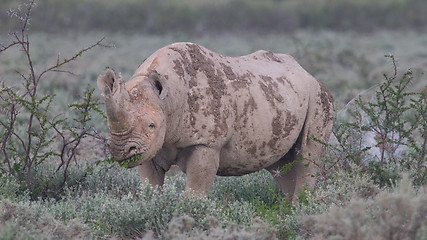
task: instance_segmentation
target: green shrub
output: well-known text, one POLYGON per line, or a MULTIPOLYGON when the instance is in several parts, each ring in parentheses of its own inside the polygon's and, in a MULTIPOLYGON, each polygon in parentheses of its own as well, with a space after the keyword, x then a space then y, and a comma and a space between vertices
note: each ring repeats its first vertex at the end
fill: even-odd
POLYGON ((338 141, 332 147, 332 151, 338 157, 333 164, 348 167, 350 163, 360 166, 363 171, 370 173, 375 182, 383 186, 389 186, 398 180, 402 171, 409 171, 417 184, 424 184, 427 180, 427 149, 426 145, 427 139, 426 131, 427 109, 426 93, 422 91, 418 92, 411 92, 407 88, 414 79, 413 72, 409 70, 399 77, 395 60, 393 56, 385 56, 392 60, 394 72, 391 76, 384 74, 384 81, 378 85, 372 100, 365 100, 360 96, 355 99, 355 106, 351 109, 347 109, 350 116, 335 124, 334 133, 338 141))
POLYGON ((217 177, 214 182, 211 190, 209 194, 210 198, 227 203, 227 201, 246 201, 251 202, 256 199, 270 206, 276 204, 281 195, 280 191, 277 186, 271 174, 264 170, 247 175, 236 177, 217 177))
POLYGON ((78 185, 70 186, 68 188, 68 193, 76 197, 83 195, 93 194, 100 193, 106 194, 113 197, 118 197, 129 192, 134 192, 138 189, 141 184, 141 180, 139 174, 136 169, 124 169, 117 166, 109 167, 105 165, 100 164, 98 165, 92 166, 90 170, 79 183, 78 185))
POLYGON ((101 190, 96 193, 87 192, 77 198, 70 196, 65 198, 59 202, 52 201, 45 205, 41 206, 49 211, 57 218, 66 221, 77 217, 82 219, 96 231, 97 235, 130 237, 140 236, 146 232, 151 231, 158 235, 162 233, 167 227, 170 221, 175 217, 185 215, 189 216, 195 220, 194 228, 201 230, 207 229, 207 225, 208 217, 212 216, 218 219, 222 226, 232 223, 236 223, 244 225, 250 225, 254 211, 250 204, 236 202, 227 206, 218 205, 218 203, 205 197, 194 197, 184 193, 179 187, 182 176, 176 176, 173 181, 167 180, 160 193, 150 185, 143 185, 134 190, 129 189, 119 195, 110 195, 108 191, 105 193, 101 190))
POLYGON ((18 198, 18 195, 22 194, 20 184, 16 181, 17 180, 8 174, 5 174, 1 175, 0 173, 0 187, 1 185, 0 192, 0 200, 3 199, 14 199, 18 198))
POLYGON ((351 166, 351 171, 340 169, 331 174, 325 182, 319 182, 314 199, 310 199, 317 204, 311 203, 309 205, 320 205, 320 209, 326 209, 332 206, 346 206, 350 200, 355 198, 366 199, 372 199, 381 191, 380 187, 372 181, 372 176, 366 173, 359 166, 351 166))

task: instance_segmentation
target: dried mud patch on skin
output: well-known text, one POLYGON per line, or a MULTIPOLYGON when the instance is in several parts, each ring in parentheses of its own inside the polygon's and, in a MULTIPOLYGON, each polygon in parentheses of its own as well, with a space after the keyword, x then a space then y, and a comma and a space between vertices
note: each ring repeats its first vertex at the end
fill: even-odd
POLYGON ((252 146, 248 148, 247 151, 247 152, 253 156, 256 156, 257 148, 257 146, 255 145, 250 145, 252 146))
POLYGON ((237 76, 233 71, 231 67, 223 63, 220 63, 220 64, 222 67, 222 69, 224 73, 227 78, 227 79, 231 80, 235 80, 237 77, 237 76))
POLYGON ((277 90, 279 86, 280 85, 271 78, 272 77, 266 76, 260 76, 264 83, 263 82, 259 82, 259 84, 266 97, 268 102, 270 103, 272 107, 275 107, 275 100, 278 102, 282 103, 284 102, 284 98, 279 94, 277 90))
POLYGON ((197 78, 197 73, 201 73, 205 75, 209 87, 205 95, 210 96, 209 99, 205 98, 201 104, 206 104, 206 109, 204 109, 203 113, 200 112, 201 108, 196 102, 201 100, 200 93, 189 97, 188 101, 191 113, 191 123, 194 128, 196 117, 201 114, 206 116, 211 115, 213 116, 215 125, 212 132, 215 137, 218 137, 226 134, 228 129, 226 120, 230 112, 223 108, 221 101, 222 97, 228 92, 223 78, 225 75, 222 71, 218 71, 215 67, 215 63, 211 58, 207 57, 207 53, 199 46, 195 44, 186 44, 186 50, 175 48, 171 48, 180 54, 182 59, 181 63, 184 70, 190 76, 189 85, 190 89, 192 89, 198 85, 197 78))
POLYGON ((273 118, 272 125, 272 131, 273 135, 278 136, 288 136, 293 129, 294 129, 298 122, 297 118, 289 112, 286 112, 285 121, 284 123, 283 121, 283 117, 281 112, 280 112, 273 118))
POLYGON ((276 56, 273 52, 269 51, 267 51, 264 55, 265 57, 273 61, 281 63, 279 62, 282 62, 282 60, 276 56))
POLYGON ((175 60, 173 61, 174 65, 174 70, 181 79, 185 81, 185 75, 184 75, 185 73, 183 67, 181 63, 181 61, 177 60, 175 60))
POLYGON ((320 104, 322 105, 323 117, 324 121, 323 126, 324 129, 327 126, 328 122, 332 121, 333 119, 333 114, 331 114, 333 111, 333 101, 334 101, 332 96, 323 84, 319 80, 318 82, 320 87, 320 91, 321 90, 319 94, 320 100, 320 104))
POLYGON ((199 103, 200 97, 198 94, 194 94, 188 93, 187 100, 191 116, 190 119, 190 123, 192 127, 195 127, 196 123, 196 118, 193 114, 198 112, 200 108, 200 104, 199 103))
POLYGON ((282 116, 280 112, 273 118, 272 125, 272 131, 273 135, 278 136, 280 136, 282 133, 282 116))
POLYGON ((294 88, 293 84, 291 83, 289 79, 283 76, 278 78, 277 77, 277 81, 284 85, 285 85, 285 83, 290 86, 290 87, 294 92, 298 94, 298 93, 294 88))
MULTIPOLYGON (((187 44, 188 50, 191 60, 191 66, 187 66, 197 71, 204 73, 207 78, 208 83, 211 92, 214 98, 219 100, 221 99, 222 96, 226 94, 226 85, 223 79, 220 75, 221 73, 214 68, 215 64, 211 59, 206 57, 206 53, 198 46, 194 44, 187 44)), ((220 101, 219 102, 220 107, 220 101)))
POLYGON ((251 82, 252 82, 251 78, 256 77, 252 74, 254 73, 248 72, 240 76, 237 76, 231 83, 231 85, 235 91, 240 91, 243 89, 248 89, 251 82))
POLYGON ((189 81, 188 82, 190 88, 196 87, 197 85, 197 78, 196 80, 197 71, 192 66, 192 62, 188 57, 186 51, 183 50, 178 48, 172 48, 170 49, 179 53, 181 57, 181 61, 177 60, 173 61, 175 65, 174 68, 178 75, 182 74, 185 83, 188 83, 185 79, 185 73, 187 73, 190 77, 189 81), (182 68, 182 73, 181 71, 182 68))
POLYGON ((285 123, 283 127, 283 131, 285 136, 288 136, 298 123, 298 120, 296 116, 291 114, 292 113, 288 112, 286 114, 286 119, 285 123))
POLYGON ((276 144, 279 139, 279 137, 275 136, 274 136, 269 140, 268 145, 270 148, 271 149, 276 149, 276 144))
POLYGON ((281 138, 289 136, 292 130, 294 130, 295 126, 298 124, 298 120, 296 116, 292 115, 290 112, 286 112, 286 116, 284 118, 281 112, 278 112, 276 116, 273 119, 271 124, 272 126, 272 131, 273 135, 272 139, 268 143, 271 148, 275 149, 275 146, 279 138, 281 138))
POLYGON ((265 150, 266 150, 265 148, 267 144, 267 142, 263 141, 263 143, 259 146, 258 150, 262 152, 258 155, 262 157, 266 155, 265 150))
POLYGON ((251 112, 255 111, 258 107, 252 95, 250 95, 248 101, 245 101, 244 104, 243 111, 241 115, 240 114, 240 119, 243 119, 243 124, 246 125, 249 119, 248 114, 249 110, 251 112))

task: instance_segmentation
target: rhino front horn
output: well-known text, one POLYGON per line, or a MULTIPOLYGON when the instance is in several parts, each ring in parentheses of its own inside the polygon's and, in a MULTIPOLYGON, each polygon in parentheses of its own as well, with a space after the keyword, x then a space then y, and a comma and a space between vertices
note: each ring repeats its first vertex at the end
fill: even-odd
MULTIPOLYGON (((124 134, 128 132, 131 128, 130 123, 130 117, 128 113, 124 110, 124 105, 119 103, 123 103, 123 99, 118 100, 120 101, 118 104, 116 100, 117 97, 113 96, 109 90, 108 86, 105 86, 105 91, 108 92, 105 96, 105 103, 109 128, 111 133, 118 135, 124 134)), ((120 99, 122 97, 120 96, 119 96, 120 99)))
POLYGON ((100 75, 97 80, 97 84, 105 100, 106 109, 108 121, 108 126, 111 133, 119 135, 128 132, 130 129, 130 118, 129 114, 125 111, 124 104, 129 97, 126 90, 124 88, 124 82, 120 74, 117 80, 114 70, 110 68, 107 68, 104 75, 100 75))
POLYGON ((128 114, 123 109, 123 108, 118 105, 110 93, 105 98, 105 102, 107 114, 108 122, 108 126, 111 132, 111 133, 118 134, 122 134, 127 132, 130 128, 130 118, 128 114))

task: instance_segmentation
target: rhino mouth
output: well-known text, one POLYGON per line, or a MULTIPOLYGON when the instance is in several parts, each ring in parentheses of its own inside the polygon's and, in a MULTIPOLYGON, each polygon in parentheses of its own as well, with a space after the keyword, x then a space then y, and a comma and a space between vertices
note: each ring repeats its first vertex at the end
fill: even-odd
POLYGON ((118 161, 119 165, 124 168, 131 168, 136 166, 138 164, 136 164, 141 158, 142 154, 135 154, 125 159, 118 161))

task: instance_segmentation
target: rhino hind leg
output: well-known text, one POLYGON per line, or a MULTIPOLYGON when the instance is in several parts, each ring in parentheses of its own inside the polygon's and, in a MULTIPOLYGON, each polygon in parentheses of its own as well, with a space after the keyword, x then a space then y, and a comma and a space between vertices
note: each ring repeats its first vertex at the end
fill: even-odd
POLYGON ((321 165, 322 157, 326 147, 325 143, 327 143, 332 130, 332 118, 324 119, 328 123, 323 125, 323 122, 318 119, 312 118, 308 118, 302 134, 301 144, 296 157, 294 160, 298 161, 290 171, 290 174, 294 174, 296 176, 295 181, 295 188, 293 198, 293 202, 298 197, 294 194, 305 189, 313 190, 316 181, 315 177, 320 165, 321 165))
POLYGON ((277 162, 270 166, 265 169, 270 172, 273 176, 273 177, 282 193, 285 195, 286 199, 291 200, 295 191, 297 172, 294 168, 290 169, 286 174, 281 173, 282 168, 287 164, 292 163, 296 158, 296 145, 290 151, 277 162))
POLYGON ((323 139, 323 137, 314 134, 309 136, 311 127, 305 128, 292 149, 276 163, 266 168, 273 176, 282 193, 286 196, 287 199, 293 202, 297 200, 296 192, 308 189, 312 189, 315 184, 315 176, 323 153, 325 148, 325 145, 313 139, 315 138, 327 143, 327 139, 323 139), (290 169, 285 173, 281 173, 280 170, 287 164, 292 164, 290 169))
POLYGON ((309 107, 305 122, 302 131, 293 148, 277 162, 266 169, 273 175, 276 182, 281 190, 289 200, 296 201, 297 199, 296 193, 305 189, 313 189, 315 184, 315 176, 321 161, 325 148, 325 143, 327 143, 332 131, 333 119, 333 111, 332 102, 320 99, 323 95, 319 95, 319 99, 315 99, 309 107), (293 166, 285 175, 278 172, 284 165, 292 162, 294 162, 293 166))

